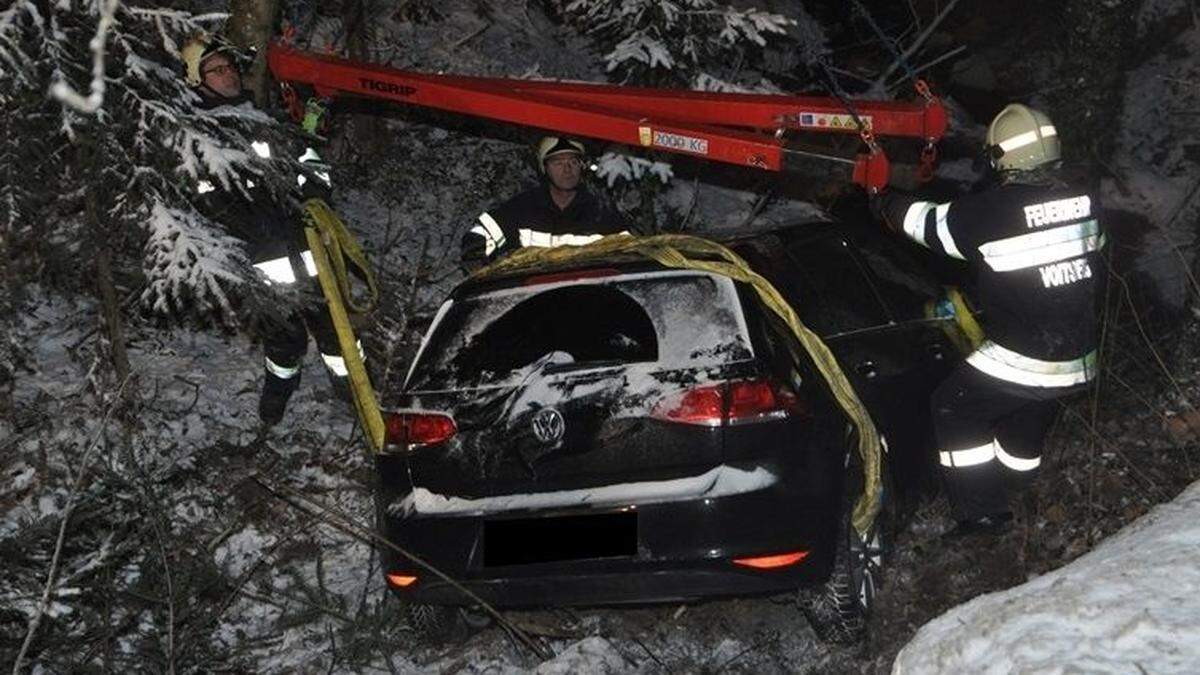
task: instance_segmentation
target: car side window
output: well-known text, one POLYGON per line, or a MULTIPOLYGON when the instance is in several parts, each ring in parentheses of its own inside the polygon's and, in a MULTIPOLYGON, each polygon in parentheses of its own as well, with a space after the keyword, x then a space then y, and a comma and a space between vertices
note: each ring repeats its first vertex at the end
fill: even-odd
POLYGON ((930 300, 941 299, 943 291, 925 258, 915 255, 911 246, 898 246, 895 238, 876 232, 861 233, 853 239, 855 251, 869 271, 873 286, 878 292, 892 318, 900 322, 923 319, 925 315, 925 305, 930 300))
POLYGON ((825 336, 890 324, 891 318, 846 241, 839 237, 821 237, 787 244, 784 257, 785 264, 777 266, 775 283, 786 287, 780 291, 788 295, 805 324, 820 335, 825 336))

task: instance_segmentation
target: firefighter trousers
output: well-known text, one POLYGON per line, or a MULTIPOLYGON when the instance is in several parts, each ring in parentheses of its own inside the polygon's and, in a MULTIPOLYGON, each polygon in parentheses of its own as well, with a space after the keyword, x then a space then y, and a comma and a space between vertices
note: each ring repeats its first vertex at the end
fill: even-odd
POLYGON ((1058 399, 1081 390, 1080 386, 1047 388, 1015 384, 990 376, 963 362, 934 392, 931 403, 936 438, 938 443, 938 458, 954 517, 958 520, 972 520, 983 516, 1010 513, 1009 492, 1028 487, 1040 466, 1043 440, 1058 411, 1058 399))
POLYGON ((328 310, 324 302, 311 302, 302 309, 292 313, 285 320, 271 324, 263 335, 267 379, 264 388, 264 395, 282 396, 284 404, 299 382, 302 363, 310 334, 316 343, 336 391, 343 388, 348 392, 348 387, 345 383, 348 372, 328 310))

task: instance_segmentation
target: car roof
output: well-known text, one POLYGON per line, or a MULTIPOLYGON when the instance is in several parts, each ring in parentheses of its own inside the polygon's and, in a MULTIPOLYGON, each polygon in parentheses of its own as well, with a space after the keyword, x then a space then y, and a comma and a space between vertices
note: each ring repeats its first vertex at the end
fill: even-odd
MULTIPOLYGON (((672 269, 634 252, 622 252, 600 259, 552 263, 491 275, 484 278, 469 278, 454 289, 450 298, 457 299, 482 293, 524 284, 534 277, 564 273, 579 273, 599 269, 611 269, 620 274, 672 269)), ((756 255, 747 262, 754 266, 754 258, 761 256, 763 251, 782 250, 781 246, 763 246, 755 244, 782 244, 805 239, 814 239, 840 236, 844 227, 834 222, 800 222, 769 229, 757 229, 749 232, 736 229, 709 231, 692 235, 725 245, 735 251, 753 249, 756 255)))

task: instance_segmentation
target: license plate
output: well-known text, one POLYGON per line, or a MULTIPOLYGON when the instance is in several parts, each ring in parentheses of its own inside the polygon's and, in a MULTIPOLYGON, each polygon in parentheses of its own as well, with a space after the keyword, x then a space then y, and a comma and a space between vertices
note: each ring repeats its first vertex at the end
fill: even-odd
POLYGON ((602 558, 631 557, 637 554, 637 512, 616 513, 578 516, 491 520, 484 523, 484 567, 492 567, 602 558))

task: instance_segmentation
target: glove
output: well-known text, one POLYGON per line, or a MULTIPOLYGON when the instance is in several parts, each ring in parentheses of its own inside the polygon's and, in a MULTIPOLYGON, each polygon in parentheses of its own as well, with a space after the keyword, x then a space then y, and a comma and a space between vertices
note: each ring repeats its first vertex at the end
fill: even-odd
POLYGON ((469 231, 463 235, 460 243, 461 257, 461 262, 465 264, 472 263, 481 263, 485 262, 487 258, 486 251, 486 241, 483 235, 469 231))
POLYGON ((890 215, 895 211, 894 207, 896 200, 900 198, 894 193, 887 191, 881 191, 870 195, 868 203, 868 207, 871 214, 874 219, 880 222, 890 231, 896 233, 902 233, 902 223, 898 222, 893 223, 890 215))
POLYGON ((305 132, 311 136, 318 137, 320 131, 323 130, 327 107, 323 99, 314 97, 308 99, 305 104, 303 118, 301 122, 301 126, 305 132))

